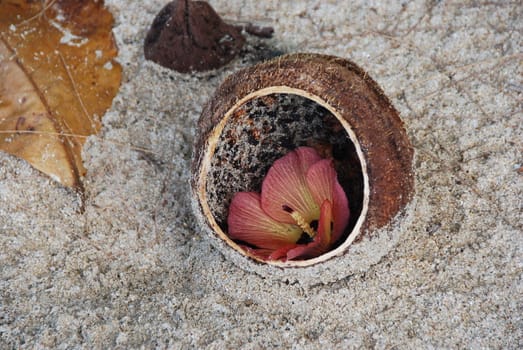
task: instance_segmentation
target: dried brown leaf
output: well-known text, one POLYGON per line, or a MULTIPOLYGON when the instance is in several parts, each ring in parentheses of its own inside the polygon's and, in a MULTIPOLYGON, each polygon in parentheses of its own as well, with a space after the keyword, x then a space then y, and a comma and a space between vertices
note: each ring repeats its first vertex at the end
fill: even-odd
POLYGON ((97 133, 101 126, 101 119, 117 92, 121 81, 121 66, 114 61, 117 51, 112 34, 113 17, 101 1, 51 0, 46 1, 0 0, 0 149, 26 160, 35 167, 66 186, 80 187, 80 179, 85 173, 81 157, 81 149, 87 136, 97 133))

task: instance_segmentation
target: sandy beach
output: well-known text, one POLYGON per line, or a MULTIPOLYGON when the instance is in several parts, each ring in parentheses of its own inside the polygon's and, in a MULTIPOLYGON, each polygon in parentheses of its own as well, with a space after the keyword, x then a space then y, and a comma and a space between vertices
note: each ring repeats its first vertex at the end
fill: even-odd
POLYGON ((105 2, 115 19, 114 34, 119 49, 118 60, 124 69, 121 89, 103 119, 102 133, 90 137, 83 148, 85 193, 83 197, 46 177, 22 160, 0 152, 0 348, 5 349, 129 349, 133 348, 212 349, 335 349, 374 348, 383 349, 480 348, 518 349, 523 347, 523 109, 523 7, 519 2, 429 1, 400 2, 334 1, 267 1, 213 0, 209 2, 228 23, 250 23, 274 27, 273 39, 262 39, 246 34, 247 41, 240 56, 220 69, 187 75, 164 68, 144 59, 143 44, 148 28, 166 1, 109 0, 105 2), (415 150, 416 195, 408 211, 408 220, 386 234, 378 234, 350 247, 345 265, 332 263, 327 272, 311 267, 311 273, 241 266, 241 260, 222 252, 197 225, 191 207, 189 180, 192 149, 198 119, 203 108, 225 76, 276 54, 294 52, 324 53, 351 59, 379 83, 400 114, 415 150))

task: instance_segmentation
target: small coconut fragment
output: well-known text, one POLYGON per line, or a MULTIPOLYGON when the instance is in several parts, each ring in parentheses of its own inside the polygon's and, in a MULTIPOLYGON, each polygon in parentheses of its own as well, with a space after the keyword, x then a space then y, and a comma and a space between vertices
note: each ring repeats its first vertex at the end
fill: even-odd
POLYGON ((290 54, 238 71, 227 79, 218 89, 203 111, 198 124, 199 128, 195 142, 192 169, 193 208, 202 228, 212 236, 220 249, 235 251, 255 262, 283 267, 302 267, 315 265, 350 253, 350 246, 391 223, 412 199, 414 191, 413 149, 399 115, 381 89, 367 73, 350 61, 342 58, 315 54, 290 54), (289 261, 270 261, 262 259, 228 234, 227 217, 233 196, 239 192, 260 192, 263 180, 273 163, 284 155, 303 146, 312 147, 321 155, 332 160, 339 182, 349 201, 350 217, 347 227, 330 251, 314 258, 289 261))
POLYGON ((145 40, 144 47, 145 58, 153 61, 165 67, 184 73, 192 71, 204 71, 221 67, 230 61, 238 54, 245 43, 245 39, 242 35, 240 29, 225 23, 208 3, 203 1, 174 0, 165 6, 158 14, 154 20, 145 40))

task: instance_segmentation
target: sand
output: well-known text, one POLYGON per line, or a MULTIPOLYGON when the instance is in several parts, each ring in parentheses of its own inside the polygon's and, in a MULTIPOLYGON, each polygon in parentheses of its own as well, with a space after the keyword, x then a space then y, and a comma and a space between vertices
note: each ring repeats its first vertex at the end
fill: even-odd
POLYGON ((359 1, 261 1, 217 0, 209 2, 225 19, 274 26, 274 39, 265 40, 249 37, 244 55, 221 69, 192 75, 172 72, 144 59, 142 43, 150 23, 166 1, 106 1, 115 18, 115 35, 125 76, 120 91, 104 118, 103 132, 88 139, 83 156, 87 170, 85 199, 59 185, 18 159, 0 152, 0 348, 211 348, 295 348, 299 349, 396 348, 496 348, 515 349, 523 347, 523 202, 523 110, 523 56, 522 52, 523 6, 517 2, 392 2, 388 4, 359 1), (401 223, 392 235, 378 234, 349 250, 351 264, 339 265, 325 277, 315 272, 305 277, 279 270, 252 271, 222 252, 197 225, 190 207, 189 168, 196 122, 206 101, 227 74, 277 52, 315 52, 347 57, 362 67, 381 85, 400 113, 416 151, 416 195, 408 213, 409 221, 401 223), (370 260, 357 259, 362 250, 370 260))

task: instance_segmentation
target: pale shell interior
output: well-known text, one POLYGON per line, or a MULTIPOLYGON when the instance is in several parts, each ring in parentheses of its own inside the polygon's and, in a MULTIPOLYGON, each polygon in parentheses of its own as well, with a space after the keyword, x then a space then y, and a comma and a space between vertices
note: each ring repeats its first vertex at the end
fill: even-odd
POLYGON ((339 180, 349 199, 351 214, 351 218, 345 234, 332 250, 314 259, 289 261, 269 261, 264 263, 284 267, 310 266, 345 252, 349 246, 359 235, 368 208, 369 188, 366 163, 358 142, 349 124, 336 110, 325 101, 302 90, 282 86, 259 90, 242 98, 230 109, 212 131, 209 137, 201 164, 198 188, 199 200, 208 223, 221 239, 238 252, 259 261, 227 236, 227 219, 228 207, 234 194, 240 191, 260 191, 262 180, 273 162, 293 149, 300 146, 312 146, 325 156, 333 157, 339 180))

